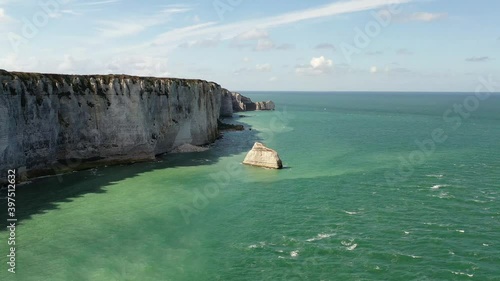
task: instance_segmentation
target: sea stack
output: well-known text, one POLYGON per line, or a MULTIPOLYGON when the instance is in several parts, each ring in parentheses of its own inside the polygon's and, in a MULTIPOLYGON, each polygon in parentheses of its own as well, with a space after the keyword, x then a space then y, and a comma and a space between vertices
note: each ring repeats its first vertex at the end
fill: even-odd
POLYGON ((283 167, 281 159, 276 151, 267 147, 263 143, 256 142, 251 150, 244 159, 243 164, 255 166, 260 167, 275 169, 282 169, 283 167))

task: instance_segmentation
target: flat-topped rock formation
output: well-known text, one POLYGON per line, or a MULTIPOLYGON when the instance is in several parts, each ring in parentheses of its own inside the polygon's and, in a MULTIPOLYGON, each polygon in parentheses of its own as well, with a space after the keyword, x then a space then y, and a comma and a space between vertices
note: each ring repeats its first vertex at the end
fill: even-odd
POLYGON ((275 169, 282 169, 283 167, 281 159, 276 151, 267 147, 263 143, 256 142, 253 147, 251 151, 249 151, 244 160, 243 163, 244 164, 260 167, 275 169))

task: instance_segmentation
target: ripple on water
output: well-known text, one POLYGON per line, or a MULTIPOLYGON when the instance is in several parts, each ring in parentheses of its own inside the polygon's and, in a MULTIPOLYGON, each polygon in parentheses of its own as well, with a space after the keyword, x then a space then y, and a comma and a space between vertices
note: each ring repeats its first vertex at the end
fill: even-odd
POLYGON ((474 274, 464 273, 466 272, 449 271, 452 273, 456 275, 466 276, 471 278, 475 275, 474 274))
POLYGON ((435 185, 430 188, 433 190, 438 190, 445 187, 447 187, 450 185, 442 184, 437 184, 439 185, 435 185))

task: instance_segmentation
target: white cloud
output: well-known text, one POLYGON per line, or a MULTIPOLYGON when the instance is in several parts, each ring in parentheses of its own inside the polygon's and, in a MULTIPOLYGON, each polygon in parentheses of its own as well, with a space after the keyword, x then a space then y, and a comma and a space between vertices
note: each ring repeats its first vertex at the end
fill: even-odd
POLYGON ((220 41, 220 39, 218 38, 209 38, 211 39, 207 39, 195 40, 184 43, 178 46, 181 48, 203 48, 214 47, 218 45, 220 41))
POLYGON ((273 27, 289 24, 301 21, 326 17, 336 15, 356 12, 373 9, 388 5, 390 4, 410 2, 412 0, 356 0, 358 1, 336 2, 319 7, 309 9, 290 13, 261 20, 263 21, 262 25, 273 27))
POLYGON ((311 62, 310 63, 314 70, 315 69, 329 68, 333 66, 333 64, 332 60, 327 59, 323 56, 316 58, 312 58, 311 62))
POLYGON ((243 73, 247 73, 266 72, 271 72, 273 68, 271 64, 269 63, 266 63, 262 64, 258 64, 253 67, 254 66, 245 66, 235 70, 233 73, 236 75, 238 75, 243 73))
POLYGON ((60 71, 64 73, 73 72, 74 70, 75 60, 72 56, 68 55, 65 55, 64 58, 63 62, 59 64, 58 69, 58 71, 60 71))
POLYGON ((272 77, 270 77, 268 81, 270 82, 274 82, 278 80, 278 78, 274 76, 272 77))
POLYGON ((312 75, 316 75, 328 73, 333 69, 333 61, 330 59, 325 58, 324 56, 319 56, 321 57, 313 57, 310 62, 311 63, 307 66, 300 66, 296 68, 296 73, 299 74, 312 75))
MULTIPOLYGON (((170 76, 166 58, 157 56, 153 57, 148 55, 141 56, 127 55, 110 56, 105 60, 88 56, 70 54, 66 54, 62 56, 51 57, 49 63, 38 60, 34 57, 28 58, 9 58, 9 64, 5 67, 10 70, 34 72, 48 72, 52 73, 56 71, 60 73, 71 74, 107 74, 111 73, 144 76, 151 76, 162 77, 170 76)), ((0 59, 0 65, 4 65, 4 60, 0 59)))
MULTIPOLYGON (((185 5, 168 5, 170 6, 165 6, 161 11, 161 13, 166 14, 174 14, 183 13, 191 11, 191 9, 189 6, 185 5)), ((193 18, 193 19, 195 22, 199 22, 200 20, 199 16, 197 15, 196 14, 193 18)))
POLYGON ((125 73, 133 75, 144 76, 153 76, 164 77, 172 75, 167 65, 168 62, 167 58, 147 56, 139 56, 125 57, 119 56, 111 59, 107 66, 107 71, 110 73, 125 73))
POLYGON ((0 68, 10 71, 30 71, 35 68, 39 66, 40 62, 37 58, 33 56, 29 57, 21 56, 21 57, 13 53, 10 53, 3 57, 0 57, 0 68))
POLYGON ((252 60, 250 58, 246 57, 245 57, 241 60, 246 63, 246 62, 250 62, 252 60))
POLYGON ((74 16, 78 15, 81 15, 81 13, 79 13, 73 10, 69 9, 64 9, 66 10, 61 10, 61 13, 63 14, 76 15, 74 16))
MULTIPOLYGON (((181 28, 166 32, 160 35, 154 40, 153 44, 157 45, 174 44, 179 41, 189 40, 191 38, 213 36, 217 34, 221 34, 223 40, 231 39, 241 34, 241 30, 265 30, 299 22, 309 20, 334 16, 344 14, 376 9, 391 4, 400 4, 410 2, 414 0, 353 0, 344 2, 337 2, 309 9, 293 12, 286 13, 281 15, 242 21, 228 24, 218 24, 215 22, 208 22, 202 25, 198 25, 181 28)), ((150 45, 149 42, 144 45, 150 45)))
POLYGON ((274 41, 269 38, 269 34, 266 30, 258 29, 252 29, 252 30, 242 33, 233 38, 230 44, 231 47, 238 48, 243 48, 252 47, 251 43, 252 45, 256 40, 256 44, 253 48, 254 51, 283 50, 289 50, 294 48, 295 46, 291 44, 283 44, 277 45, 274 41))
POLYGON ((243 41, 256 40, 265 39, 269 37, 268 32, 264 30, 256 29, 252 29, 252 30, 242 33, 234 38, 236 39, 234 40, 243 41))
POLYGON ((96 6, 110 4, 114 3, 121 2, 121 0, 107 0, 103 1, 97 1, 89 2, 79 3, 75 5, 82 6, 96 6))
POLYGON ((151 27, 164 24, 171 21, 173 15, 189 11, 189 8, 177 7, 167 7, 162 10, 158 13, 153 15, 144 16, 139 18, 134 18, 126 20, 120 21, 113 21, 109 20, 97 22, 100 26, 96 29, 100 32, 100 37, 111 38, 115 38, 128 36, 135 35, 151 27))
POLYGON ((4 12, 6 11, 2 8, 0 8, 0 23, 6 23, 10 21, 12 19, 4 12))
POLYGON ((448 13, 434 13, 422 12, 418 12, 410 15, 403 19, 406 21, 416 21, 429 22, 444 19, 448 17, 448 13))
POLYGON ((272 71, 272 65, 268 63, 264 64, 257 64, 256 66, 256 70, 260 72, 268 72, 272 71))
POLYGON ((216 24, 216 22, 207 22, 203 23, 175 29, 171 31, 164 33, 156 38, 157 39, 150 43, 146 43, 138 47, 140 48, 151 45, 156 46, 163 45, 169 43, 173 43, 181 41, 185 41, 187 39, 194 38, 202 36, 213 36, 219 34, 216 32, 211 33, 209 32, 201 32, 208 29, 216 24))
POLYGON ((243 67, 238 69, 237 69, 233 72, 235 75, 239 75, 243 73, 248 73, 253 71, 254 70, 248 67, 243 67))
POLYGON ((270 50, 275 48, 275 45, 273 41, 268 39, 260 39, 259 41, 258 39, 257 45, 254 50, 257 51, 263 51, 270 50))
POLYGON ((63 61, 59 64, 58 69, 58 71, 62 73, 71 74, 78 73, 78 69, 83 65, 89 64, 88 63, 88 62, 84 60, 78 60, 73 57, 74 56, 68 55, 64 55, 64 57, 63 61))
POLYGON ((63 17, 64 15, 79 16, 83 15, 83 13, 77 12, 73 10, 69 9, 65 9, 63 10, 52 12, 48 14, 49 18, 56 19, 63 17))
POLYGON ((378 72, 378 68, 376 66, 372 66, 370 69, 370 73, 377 73, 378 72))
POLYGON ((101 27, 97 28, 97 29, 102 37, 111 38, 115 38, 133 35, 137 34, 141 32, 147 28, 147 26, 141 23, 137 22, 125 21, 121 22, 111 21, 101 21, 100 23, 101 27))

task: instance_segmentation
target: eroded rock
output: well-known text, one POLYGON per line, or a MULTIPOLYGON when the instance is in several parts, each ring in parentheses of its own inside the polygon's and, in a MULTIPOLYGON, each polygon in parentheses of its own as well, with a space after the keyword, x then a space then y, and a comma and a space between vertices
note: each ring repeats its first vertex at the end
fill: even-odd
POLYGON ((276 151, 267 147, 263 143, 256 142, 253 147, 251 151, 249 151, 244 160, 243 164, 255 166, 260 167, 275 169, 283 169, 282 161, 276 151))

